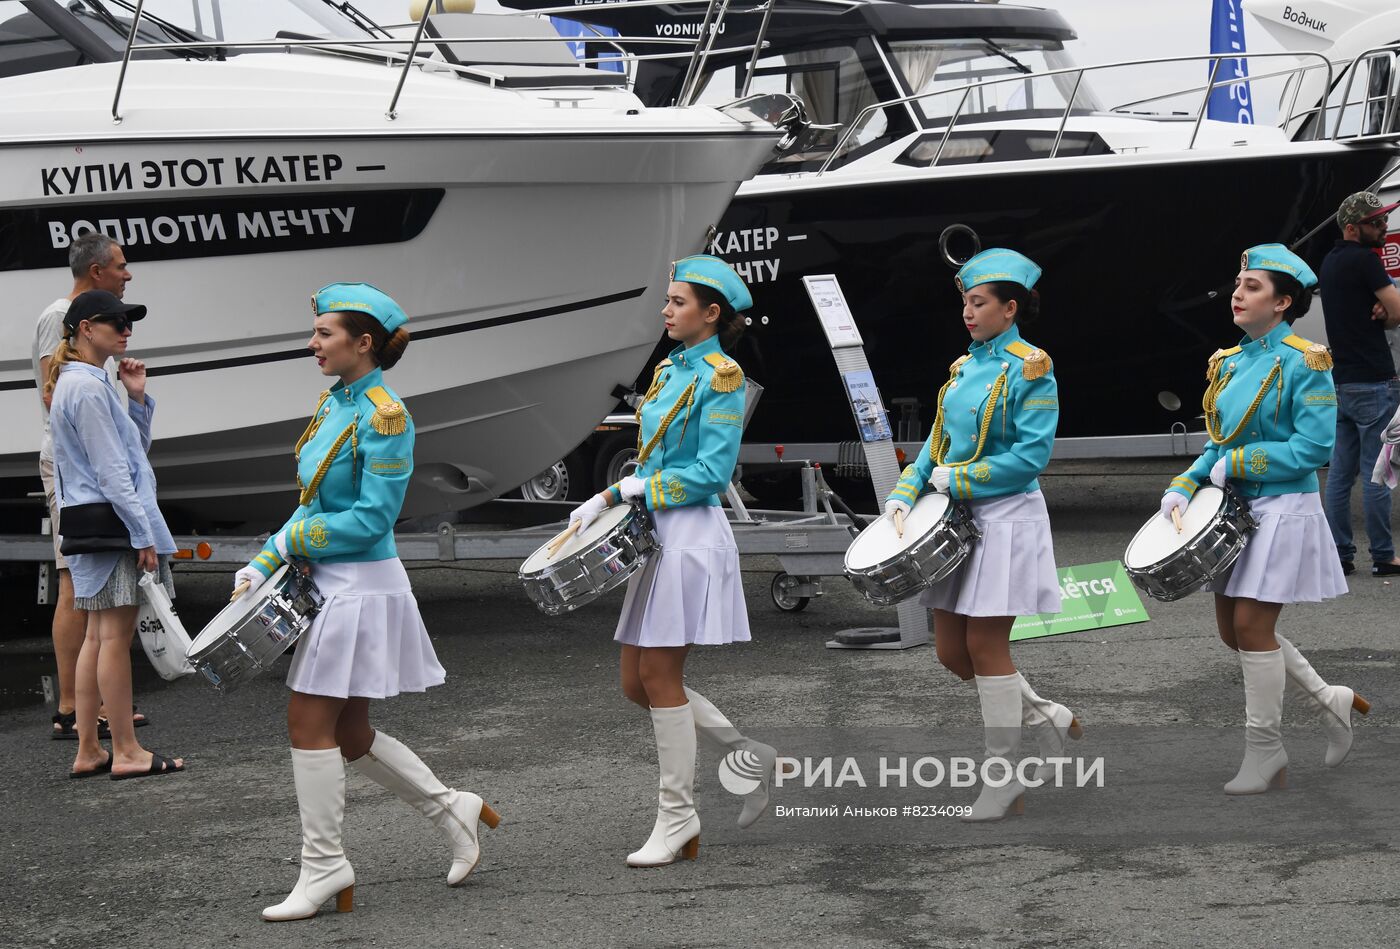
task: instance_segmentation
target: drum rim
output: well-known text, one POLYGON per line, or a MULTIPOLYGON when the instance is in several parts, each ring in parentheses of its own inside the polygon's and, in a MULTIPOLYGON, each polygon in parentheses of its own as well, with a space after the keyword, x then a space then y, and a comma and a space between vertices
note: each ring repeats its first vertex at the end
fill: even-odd
POLYGON ((909 552, 921 541, 938 530, 948 526, 955 509, 955 502, 950 498, 939 493, 928 493, 916 499, 915 506, 930 499, 942 498, 944 505, 944 512, 929 531, 917 538, 898 553, 886 559, 866 566, 854 567, 850 565, 850 554, 865 533, 881 522, 890 519, 891 515, 884 513, 873 521, 851 541, 843 557, 843 567, 847 573, 866 575, 883 569, 903 558, 909 556, 909 552))
POLYGON ((1184 544, 1168 555, 1145 565, 1134 567, 1128 561, 1128 555, 1142 534, 1155 524, 1155 519, 1162 517, 1160 513, 1151 517, 1141 526, 1125 549, 1122 560, 1125 568, 1129 573, 1145 573, 1156 569, 1179 555, 1191 546, 1204 535, 1219 524, 1224 515, 1231 507, 1231 493, 1214 485, 1204 485, 1187 502, 1193 501, 1203 492, 1209 490, 1217 492, 1221 495, 1221 503, 1209 521, 1184 544))
POLYGON ((192 641, 186 656, 192 659, 196 658, 211 650, 224 637, 238 628, 256 612, 265 602, 268 597, 256 595, 279 585, 281 579, 285 577, 291 565, 284 563, 255 590, 226 605, 206 624, 192 641), (199 644, 224 615, 236 607, 241 607, 245 610, 237 619, 231 620, 201 648, 199 644))
MULTIPOLYGON (((539 567, 527 570, 527 565, 539 555, 546 552, 548 547, 559 535, 554 535, 544 542, 523 561, 518 571, 518 577, 521 581, 547 577, 564 565, 596 549, 600 543, 625 527, 641 515, 633 505, 615 505, 598 515, 599 518, 613 516, 612 511, 622 510, 616 523, 599 536, 593 544, 568 555, 549 560, 539 567)), ((656 546, 660 546, 658 538, 656 546)))

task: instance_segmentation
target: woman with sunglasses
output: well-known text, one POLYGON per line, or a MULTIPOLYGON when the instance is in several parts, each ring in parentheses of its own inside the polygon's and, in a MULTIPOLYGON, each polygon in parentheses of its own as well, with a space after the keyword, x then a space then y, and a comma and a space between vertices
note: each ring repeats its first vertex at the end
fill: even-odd
POLYGON ((431 822, 450 845, 453 857, 447 876, 448 886, 462 885, 479 862, 478 823, 494 827, 500 818, 477 794, 448 788, 409 747, 369 724, 370 701, 428 689, 445 681, 392 534, 413 472, 414 421, 384 379, 409 346, 408 317, 393 299, 368 283, 337 283, 321 288, 313 297, 314 317, 309 347, 323 376, 338 379, 323 395, 294 451, 301 494, 299 506, 250 563, 235 574, 234 585, 256 588, 292 557, 312 562, 312 576, 324 600, 311 626, 301 638, 287 680, 291 691, 287 714, 294 782, 302 828, 302 858, 299 876, 287 899, 261 912, 267 922, 312 918, 333 895, 339 912, 352 910, 355 873, 342 848, 346 765, 390 791, 431 822))
POLYGON ((130 652, 140 598, 138 583, 142 572, 157 573, 169 596, 175 596, 168 558, 176 546, 156 503, 156 481, 147 457, 155 401, 146 391, 145 364, 126 355, 133 322, 146 316, 145 306, 124 303, 106 290, 88 290, 73 299, 63 319, 64 338, 51 357, 45 388, 52 396, 50 424, 63 526, 77 536, 79 505, 109 505, 128 535, 130 548, 66 554, 73 582, 75 609, 87 611, 87 627, 77 664, 75 713, 79 745, 69 776, 80 779, 109 772, 113 780, 170 774, 184 769, 183 761, 144 749, 134 736, 130 652), (105 753, 98 741, 98 712, 105 699, 113 750, 105 753), (125 409, 104 368, 108 358, 118 360, 119 379, 129 396, 125 409))
POLYGON ((1219 636, 1239 656, 1245 692, 1246 740, 1243 760, 1235 777, 1224 785, 1226 795, 1256 794, 1286 786, 1287 755, 1280 734, 1285 687, 1321 719, 1327 736, 1326 765, 1333 768, 1344 760, 1352 746, 1351 711, 1367 712, 1370 704, 1347 687, 1328 685, 1293 644, 1275 631, 1284 604, 1322 601, 1348 592, 1323 510, 1317 471, 1331 455, 1336 429, 1337 399, 1331 373, 1332 359, 1326 347, 1293 334, 1291 324, 1307 312, 1317 277, 1303 260, 1279 243, 1250 247, 1242 255, 1231 303, 1235 325, 1245 333, 1238 346, 1216 352, 1209 361, 1203 407, 1210 441, 1194 465, 1173 480, 1160 503, 1164 518, 1184 510, 1201 485, 1229 486, 1246 500, 1258 526, 1230 569, 1212 583, 1219 636))

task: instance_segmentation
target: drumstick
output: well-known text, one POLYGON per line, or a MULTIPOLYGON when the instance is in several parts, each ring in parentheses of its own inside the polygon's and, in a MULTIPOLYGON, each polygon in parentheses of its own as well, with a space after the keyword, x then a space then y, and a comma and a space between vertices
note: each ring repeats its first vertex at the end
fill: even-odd
POLYGON ((578 531, 581 521, 574 521, 567 530, 563 532, 553 541, 548 545, 547 559, 551 559, 566 542, 578 531))
POLYGON ((897 507, 894 513, 894 522, 896 531, 898 537, 902 538, 904 527, 903 523, 904 519, 903 509, 897 507))
POLYGON ((1172 520, 1178 534, 1183 533, 1183 527, 1179 508, 1173 507, 1171 513, 1172 520))
POLYGON ((251 581, 245 580, 235 588, 230 598, 230 602, 234 601, 244 594, 251 587, 251 581))

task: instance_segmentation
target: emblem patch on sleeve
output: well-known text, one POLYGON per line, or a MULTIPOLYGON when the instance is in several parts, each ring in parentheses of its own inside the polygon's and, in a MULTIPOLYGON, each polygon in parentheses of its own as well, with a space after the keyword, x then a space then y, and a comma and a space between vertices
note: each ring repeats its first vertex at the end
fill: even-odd
POLYGON ((405 457, 370 456, 367 461, 368 470, 375 474, 395 474, 404 473, 409 470, 409 460, 405 457))
POLYGON ((323 518, 317 517, 305 525, 305 540, 312 548, 323 549, 328 545, 330 535, 323 518))

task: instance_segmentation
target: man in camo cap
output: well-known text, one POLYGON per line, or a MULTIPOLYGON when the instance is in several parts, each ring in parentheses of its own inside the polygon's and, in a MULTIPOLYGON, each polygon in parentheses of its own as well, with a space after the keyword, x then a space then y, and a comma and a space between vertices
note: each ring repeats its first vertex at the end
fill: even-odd
MULTIPOLYGON (((1350 520, 1351 489, 1359 473, 1372 471, 1379 452, 1382 434, 1400 402, 1400 384, 1384 330, 1400 325, 1400 296, 1376 251, 1386 244, 1389 212, 1397 206, 1368 191, 1347 196, 1335 216, 1342 235, 1319 268, 1320 288, 1329 343, 1335 356, 1333 373, 1338 405, 1336 441, 1327 479, 1325 509, 1343 569, 1348 575, 1354 568, 1355 548, 1350 520)), ((1363 502, 1374 577, 1400 574, 1390 529, 1391 498, 1388 488, 1363 480, 1363 502)))

